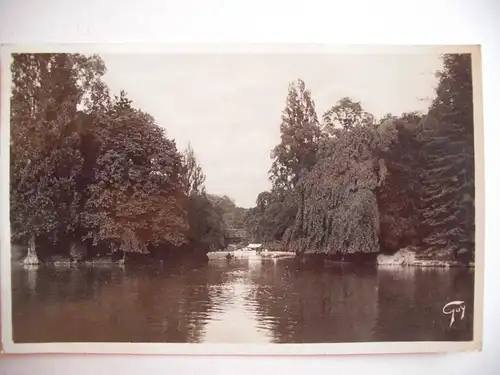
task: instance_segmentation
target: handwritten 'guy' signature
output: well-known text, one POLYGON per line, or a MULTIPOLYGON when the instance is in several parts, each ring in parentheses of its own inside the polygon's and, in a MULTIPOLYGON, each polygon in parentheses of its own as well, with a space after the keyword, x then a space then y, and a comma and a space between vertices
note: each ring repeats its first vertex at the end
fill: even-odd
POLYGON ((465 305, 464 301, 454 301, 447 303, 443 308, 442 312, 446 315, 451 315, 450 323, 449 327, 451 327, 455 321, 455 314, 461 314, 460 316, 460 320, 463 320, 465 315, 465 305))

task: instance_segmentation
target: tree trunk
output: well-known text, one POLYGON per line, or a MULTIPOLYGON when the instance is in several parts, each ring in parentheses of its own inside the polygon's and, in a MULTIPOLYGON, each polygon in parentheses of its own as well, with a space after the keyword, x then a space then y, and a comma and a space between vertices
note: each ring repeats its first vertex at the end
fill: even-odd
POLYGON ((33 233, 30 238, 28 244, 28 252, 26 257, 23 262, 26 265, 35 265, 40 263, 36 251, 36 237, 33 233))

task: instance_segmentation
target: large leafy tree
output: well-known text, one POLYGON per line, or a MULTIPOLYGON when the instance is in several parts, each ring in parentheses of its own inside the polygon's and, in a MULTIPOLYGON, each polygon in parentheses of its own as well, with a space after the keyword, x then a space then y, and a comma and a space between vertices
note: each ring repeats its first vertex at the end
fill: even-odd
POLYGON ((113 99, 101 78, 105 71, 105 65, 99 57, 74 54, 22 54, 13 56, 12 70, 13 74, 11 129, 11 220, 14 241, 29 242, 29 255, 34 258, 35 245, 38 239, 57 241, 68 237, 79 242, 89 237, 94 245, 101 244, 114 250, 145 252, 152 246, 169 246, 178 247, 185 243, 188 229, 184 172, 181 155, 176 150, 175 142, 167 138, 163 129, 159 127, 151 116, 134 108, 123 92, 113 99))
POLYGON ((439 80, 435 98, 427 114, 411 112, 396 116, 388 113, 378 122, 362 108, 361 103, 346 97, 341 99, 323 115, 322 134, 317 135, 317 121, 314 116, 305 116, 314 105, 305 104, 310 98, 302 82, 291 86, 281 128, 281 143, 273 150, 272 191, 260 193, 255 206, 248 213, 246 223, 253 236, 266 241, 282 241, 289 248, 299 252, 349 253, 363 252, 376 253, 380 251, 393 252, 409 245, 415 245, 425 252, 435 255, 439 254, 464 255, 471 259, 474 254, 474 140, 471 56, 466 54, 443 55, 443 69, 438 75, 439 80))
POLYGON ((311 96, 311 92, 307 90, 304 81, 300 80, 289 85, 285 108, 282 113, 280 129, 280 143, 274 147, 271 153, 273 161, 272 166, 269 172, 272 185, 271 191, 262 193, 257 200, 257 207, 249 211, 246 216, 245 225, 255 239, 262 241, 280 241, 286 231, 293 223, 298 207, 297 195, 295 189, 300 177, 310 171, 317 162, 322 135, 315 108, 315 104, 311 96))
POLYGON ((80 197, 76 180, 82 169, 82 158, 78 151, 80 137, 72 131, 72 125, 76 119, 78 106, 84 104, 87 97, 102 90, 101 77, 106 70, 100 57, 75 54, 14 54, 11 67, 12 75, 11 120, 11 184, 10 188, 12 233, 14 241, 29 242, 29 255, 33 258, 37 238, 41 236, 57 239, 58 235, 72 232, 78 224, 78 209, 80 197))
POLYGON ((155 124, 152 117, 132 107, 132 103, 123 91, 113 102, 108 111, 96 114, 92 119, 98 142, 98 149, 94 167, 96 171, 92 182, 88 187, 89 196, 85 206, 85 222, 89 235, 95 244, 103 242, 112 246, 116 251, 148 253, 148 246, 166 245, 175 247, 184 244, 188 228, 185 206, 186 196, 184 190, 182 160, 174 142, 165 137, 164 130, 155 124))
POLYGON ((357 102, 348 97, 343 97, 323 115, 323 128, 326 133, 332 136, 336 134, 339 129, 350 130, 355 127, 365 125, 371 125, 374 121, 374 117, 362 108, 361 102, 357 102))
POLYGON ((306 89, 305 84, 302 80, 290 84, 286 101, 286 106, 282 114, 282 121, 280 127, 281 137, 281 141, 272 151, 271 156, 274 160, 270 172, 270 176, 274 186, 287 189, 293 188, 297 182, 301 174, 310 170, 317 160, 317 155, 321 133, 315 109, 315 104, 311 96, 310 91, 306 89))

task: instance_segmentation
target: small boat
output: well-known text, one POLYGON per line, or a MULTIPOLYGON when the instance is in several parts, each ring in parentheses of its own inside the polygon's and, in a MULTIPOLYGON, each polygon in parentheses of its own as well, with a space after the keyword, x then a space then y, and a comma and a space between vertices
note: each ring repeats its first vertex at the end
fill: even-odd
POLYGON ((225 255, 226 260, 230 260, 234 258, 235 256, 233 254, 229 253, 227 253, 226 257, 225 255))

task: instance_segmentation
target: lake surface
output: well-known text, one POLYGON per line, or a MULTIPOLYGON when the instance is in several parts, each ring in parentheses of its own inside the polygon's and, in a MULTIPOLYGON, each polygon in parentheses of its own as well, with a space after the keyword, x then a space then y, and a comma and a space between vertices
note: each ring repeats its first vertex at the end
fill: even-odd
POLYGON ((298 270, 293 259, 268 260, 240 259, 219 259, 195 269, 171 269, 159 266, 148 266, 57 268, 45 265, 31 270, 13 264, 12 275, 13 337, 15 343, 38 342, 157 342, 220 343, 293 343, 383 341, 472 341, 473 323, 473 296, 474 270, 468 269, 380 268, 363 266, 343 265, 321 270, 298 270), (450 315, 442 314, 444 304, 456 300, 465 301, 464 319, 458 314, 450 328, 450 315))

